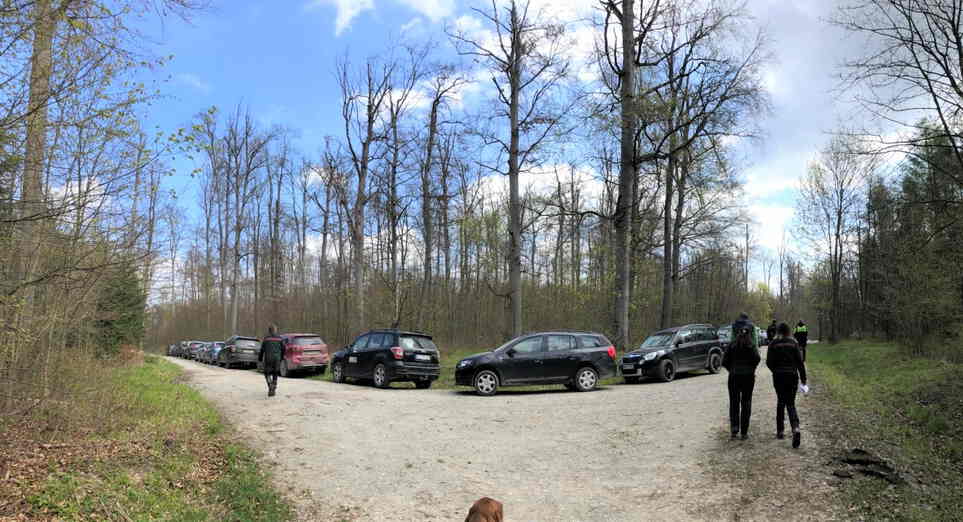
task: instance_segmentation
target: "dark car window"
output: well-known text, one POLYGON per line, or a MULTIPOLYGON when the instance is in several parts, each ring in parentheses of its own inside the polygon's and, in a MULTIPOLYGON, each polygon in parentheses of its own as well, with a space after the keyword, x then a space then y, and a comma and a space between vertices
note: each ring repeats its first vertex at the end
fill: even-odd
POLYGON ((438 351, 436 345, 430 338, 422 336, 409 336, 405 335, 400 337, 400 346, 406 349, 420 349, 425 350, 438 351))
POLYGON ((546 350, 550 352, 565 351, 569 351, 575 348, 574 338, 569 335, 546 335, 547 345, 546 350))
POLYGON ((519 353, 534 353, 542 351, 542 344, 543 338, 540 336, 533 336, 520 341, 513 346, 514 350, 519 353))
POLYGON ((367 350, 373 350, 385 347, 384 339, 385 335, 380 333, 376 333, 369 336, 370 339, 367 346, 367 350))
POLYGON ((307 346, 314 345, 323 344, 323 340, 317 336, 302 336, 291 339, 290 344, 297 346, 307 346))
POLYGON ((649 336, 640 346, 640 348, 647 348, 652 347, 663 346, 668 345, 673 335, 672 333, 664 333, 662 334, 657 334, 649 336))
POLYGON ((370 336, 368 335, 363 335, 354 342, 352 346, 354 351, 363 351, 366 347, 368 343, 370 336))
POLYGON ((593 335, 581 335, 577 337, 580 340, 582 347, 587 348, 609 346, 601 337, 593 335))
POLYGON ((693 342, 693 332, 690 330, 684 330, 686 331, 681 331, 677 333, 676 341, 681 341, 684 343, 693 342))

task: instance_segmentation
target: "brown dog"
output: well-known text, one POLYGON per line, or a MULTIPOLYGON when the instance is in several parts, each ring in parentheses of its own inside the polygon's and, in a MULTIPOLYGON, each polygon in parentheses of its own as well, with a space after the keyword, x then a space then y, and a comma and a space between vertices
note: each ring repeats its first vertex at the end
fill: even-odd
POLYGON ((501 502, 487 497, 482 497, 473 504, 464 522, 503 522, 503 506, 501 502))

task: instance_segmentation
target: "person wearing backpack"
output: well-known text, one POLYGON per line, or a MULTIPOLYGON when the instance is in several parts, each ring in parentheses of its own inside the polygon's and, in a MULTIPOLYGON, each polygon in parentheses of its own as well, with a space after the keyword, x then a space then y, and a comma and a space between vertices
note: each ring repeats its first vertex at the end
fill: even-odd
POLYGON ((735 439, 741 435, 742 440, 748 439, 748 435, 751 412, 752 397, 754 386, 756 369, 761 360, 758 350, 758 334, 755 326, 749 319, 748 314, 742 313, 739 318, 732 326, 732 341, 723 358, 723 365, 728 371, 729 412, 730 416, 731 438, 735 439))
POLYGON ((802 353, 797 343, 790 335, 790 328, 788 324, 782 322, 778 328, 779 337, 770 344, 767 352, 766 365, 772 371, 773 383, 777 397, 776 435, 777 439, 784 439, 784 414, 787 409, 793 436, 792 443, 792 448, 799 448, 801 441, 800 424, 795 404, 797 388, 801 382, 804 387, 807 381, 805 365, 803 359, 802 353))
POLYGON ((281 361, 285 358, 285 347, 283 341, 277 334, 277 327, 272 324, 269 327, 267 336, 262 340, 258 356, 258 361, 263 363, 264 376, 268 387, 268 397, 275 396, 277 384, 281 361))

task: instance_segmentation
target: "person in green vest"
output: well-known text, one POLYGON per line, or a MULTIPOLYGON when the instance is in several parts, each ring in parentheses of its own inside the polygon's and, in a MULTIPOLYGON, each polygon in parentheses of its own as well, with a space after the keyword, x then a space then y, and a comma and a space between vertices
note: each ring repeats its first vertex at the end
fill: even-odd
POLYGON ((268 334, 261 342, 261 346, 258 355, 258 360, 263 363, 263 369, 268 388, 268 396, 271 397, 275 395, 280 367, 281 362, 284 358, 285 352, 285 347, 283 341, 277 334, 277 327, 273 324, 269 326, 268 334))
POLYGON ((794 330, 793 335, 799 347, 802 357, 804 363, 806 359, 806 348, 808 337, 808 329, 803 320, 799 320, 794 330))

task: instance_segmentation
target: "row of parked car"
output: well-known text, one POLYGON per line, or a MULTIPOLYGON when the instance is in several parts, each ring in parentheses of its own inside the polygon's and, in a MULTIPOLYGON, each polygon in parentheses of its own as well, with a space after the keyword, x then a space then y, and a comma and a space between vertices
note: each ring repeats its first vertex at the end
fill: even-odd
MULTIPOLYGON (((711 374, 719 372, 731 330, 729 325, 717 327, 707 324, 689 324, 656 332, 645 339, 638 348, 617 358, 615 346, 601 333, 584 331, 552 331, 531 333, 520 336, 494 349, 464 358, 455 367, 456 385, 472 387, 479 395, 491 396, 504 386, 559 384, 575 391, 588 391, 596 388, 601 380, 621 374, 626 383, 633 384, 647 378, 670 382, 678 373, 704 370, 711 374)), ((299 372, 322 374, 330 364, 333 382, 367 381, 380 388, 388 387, 393 382, 412 382, 420 389, 427 389, 441 375, 440 351, 428 333, 394 329, 377 329, 366 332, 342 349, 329 356, 327 344, 318 335, 301 333, 280 334, 287 351, 281 367, 281 375, 287 377, 299 372)), ((225 367, 256 367, 260 342, 257 338, 234 336, 224 342, 183 341, 170 347, 169 354, 225 367)))

